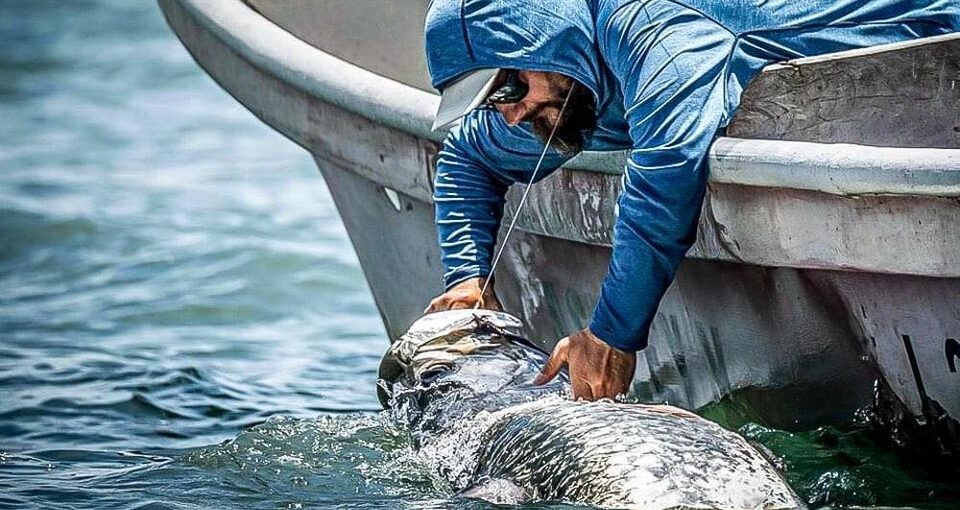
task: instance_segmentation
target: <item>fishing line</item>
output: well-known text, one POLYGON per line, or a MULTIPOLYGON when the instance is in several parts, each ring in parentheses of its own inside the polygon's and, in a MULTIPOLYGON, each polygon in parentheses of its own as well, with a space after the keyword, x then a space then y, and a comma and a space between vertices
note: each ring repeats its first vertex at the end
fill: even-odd
POLYGON ((480 297, 474 307, 474 309, 479 309, 486 291, 492 279, 505 247, 513 231, 522 210, 525 204, 532 185, 550 147, 556 131, 562 120, 569 101, 576 86, 575 80, 569 90, 556 121, 553 126, 545 144, 544 148, 527 184, 521 198, 504 238, 497 251, 493 261, 488 275, 481 290, 480 297))

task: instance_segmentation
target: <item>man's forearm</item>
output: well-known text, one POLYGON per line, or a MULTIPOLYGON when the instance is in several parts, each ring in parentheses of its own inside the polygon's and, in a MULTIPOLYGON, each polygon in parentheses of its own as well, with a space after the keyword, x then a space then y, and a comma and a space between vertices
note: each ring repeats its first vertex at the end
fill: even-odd
POLYGON ((625 188, 620 200, 620 211, 615 230, 613 255, 590 326, 591 332, 613 347, 628 351, 642 350, 646 345, 649 328, 660 301, 673 279, 677 268, 695 238, 697 224, 705 189, 706 169, 702 160, 690 159, 672 167, 661 161, 648 160, 647 165, 661 164, 661 169, 649 171, 638 170, 640 165, 628 164, 625 188))
POLYGON ((483 171, 442 163, 438 167, 434 198, 438 239, 444 266, 444 281, 447 288, 470 278, 485 277, 489 274, 489 265, 502 212, 504 187, 476 175, 483 171))

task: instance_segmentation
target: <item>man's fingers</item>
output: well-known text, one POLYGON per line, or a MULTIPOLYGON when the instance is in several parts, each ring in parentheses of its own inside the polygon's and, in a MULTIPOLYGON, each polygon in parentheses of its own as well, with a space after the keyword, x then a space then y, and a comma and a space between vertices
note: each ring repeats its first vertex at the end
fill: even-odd
POLYGON ((475 305, 471 303, 467 300, 454 298, 450 298, 445 296, 440 296, 431 301, 423 313, 425 314, 449 310, 455 310, 471 308, 475 305))
POLYGON ((437 297, 431 301, 423 313, 426 314, 432 313, 443 310, 443 305, 445 304, 445 300, 441 297, 437 297))
POLYGON ((495 311, 501 311, 501 308, 497 299, 495 298, 488 297, 481 299, 480 304, 480 308, 488 309, 495 311))
MULTIPOLYGON (((481 297, 481 290, 483 287, 484 279, 480 277, 475 277, 456 284, 442 294, 433 298, 423 312, 425 314, 449 310, 471 308, 479 301, 484 301, 481 297)), ((496 302, 496 298, 491 285, 485 294, 492 297, 498 310, 500 304, 496 302)))
POLYGON ((576 400, 581 399, 589 401, 592 401, 603 397, 595 396, 592 388, 589 383, 582 379, 574 378, 571 382, 573 393, 573 398, 576 400))
POLYGON ((464 301, 460 300, 459 301, 455 301, 447 308, 450 310, 454 310, 472 308, 472 305, 464 301))
POLYGON ((480 297, 480 307, 483 308, 496 311, 501 311, 501 306, 497 297, 492 289, 488 289, 484 295, 480 297))
POLYGON ((619 379, 613 380, 609 380, 600 381, 597 387, 592 388, 592 393, 596 399, 605 398, 615 399, 618 396, 627 394, 629 390, 629 382, 624 382, 619 379))
POLYGON ((626 391, 618 386, 608 385, 602 385, 597 391, 593 392, 595 399, 599 399, 604 398, 614 399, 619 396, 626 393, 626 391))
POLYGON ((534 385, 543 385, 555 378, 558 373, 567 362, 567 358, 569 347, 569 340, 565 337, 557 344, 540 373, 534 380, 534 385))

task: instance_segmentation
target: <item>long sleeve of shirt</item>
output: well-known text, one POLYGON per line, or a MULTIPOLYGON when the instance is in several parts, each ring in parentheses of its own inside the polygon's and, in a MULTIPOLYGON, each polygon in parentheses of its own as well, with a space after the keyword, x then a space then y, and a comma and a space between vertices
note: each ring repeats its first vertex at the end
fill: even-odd
POLYGON ((675 8, 665 15, 651 12, 640 2, 621 8, 607 25, 600 37, 601 50, 620 84, 633 147, 623 175, 623 190, 618 202, 619 213, 615 226, 612 258, 590 326, 591 331, 610 345, 633 352, 646 347, 648 330, 658 306, 686 252, 695 239, 696 225, 705 191, 707 174, 705 158, 709 145, 724 117, 723 71, 734 37, 705 17, 675 8))
POLYGON ((777 0, 761 8, 744 9, 737 3, 609 0, 598 23, 597 44, 622 93, 632 147, 623 177, 623 190, 619 200, 619 216, 615 225, 613 255, 590 326, 591 331, 612 346, 627 350, 644 349, 655 312, 686 251, 693 244, 707 180, 706 158, 711 141, 738 105, 743 86, 765 65, 777 61, 950 32, 958 25, 956 0, 852 2, 831 3, 828 10, 814 3, 777 0))
MULTIPOLYGON (((525 126, 508 126, 496 110, 480 109, 473 112, 448 134, 438 157, 434 196, 437 229, 444 267, 444 284, 448 288, 469 278, 488 276, 507 189, 514 182, 528 182, 543 150, 544 144, 525 126)), ((551 149, 544 159, 536 180, 542 179, 559 167, 568 158, 551 149)))

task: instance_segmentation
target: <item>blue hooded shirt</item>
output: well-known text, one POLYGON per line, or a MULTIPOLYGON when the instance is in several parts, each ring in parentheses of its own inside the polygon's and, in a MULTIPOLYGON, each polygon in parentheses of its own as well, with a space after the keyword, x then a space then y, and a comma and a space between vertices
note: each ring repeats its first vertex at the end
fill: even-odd
MULTIPOLYGON (((960 0, 692 0, 434 0, 429 6, 425 23, 426 55, 433 86, 440 90, 469 71, 487 67, 558 72, 573 78, 594 92, 598 127, 586 140, 587 151, 630 150, 614 233, 613 253, 589 329, 611 346, 630 351, 643 350, 654 314, 686 251, 695 239, 696 225, 706 187, 706 153, 717 131, 730 120, 746 84, 765 66, 773 62, 959 31, 960 0)), ((527 182, 544 147, 528 123, 510 127, 496 110, 481 108, 470 113, 447 135, 438 159, 435 186, 436 221, 448 288, 469 278, 488 275, 506 190, 514 182, 527 182)), ((542 179, 564 163, 568 157, 550 150, 537 177, 542 179)))

